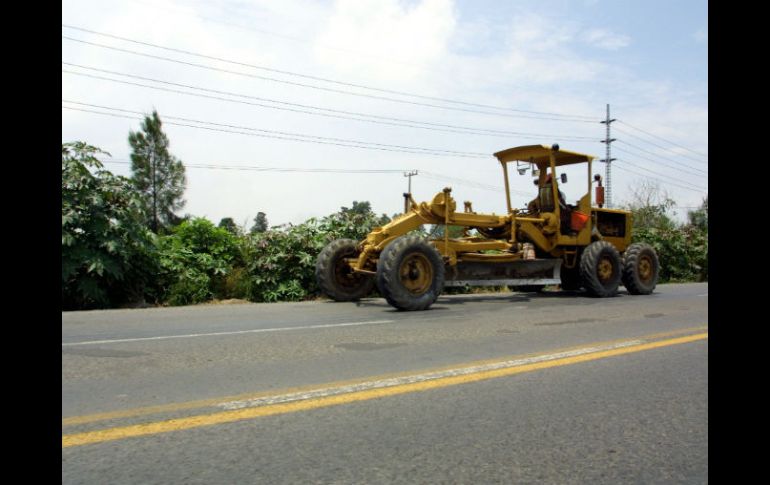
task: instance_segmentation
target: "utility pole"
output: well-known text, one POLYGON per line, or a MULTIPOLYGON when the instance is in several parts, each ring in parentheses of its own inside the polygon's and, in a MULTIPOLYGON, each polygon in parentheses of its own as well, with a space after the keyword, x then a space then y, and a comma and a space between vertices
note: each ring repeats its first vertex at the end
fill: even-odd
POLYGON ((605 187, 606 195, 605 200, 607 208, 612 208, 611 173, 611 162, 617 159, 611 157, 611 149, 610 144, 617 139, 615 139, 610 137, 610 124, 617 119, 610 119, 610 105, 606 104, 606 119, 600 122, 606 125, 606 136, 605 140, 601 140, 601 142, 606 144, 606 158, 598 161, 606 163, 605 182, 605 187))
POLYGON ((411 180, 412 176, 416 176, 419 175, 418 170, 413 170, 408 172, 404 172, 404 176, 408 178, 408 192, 403 194, 405 200, 404 203, 404 213, 407 213, 409 209, 409 200, 411 196, 411 180))

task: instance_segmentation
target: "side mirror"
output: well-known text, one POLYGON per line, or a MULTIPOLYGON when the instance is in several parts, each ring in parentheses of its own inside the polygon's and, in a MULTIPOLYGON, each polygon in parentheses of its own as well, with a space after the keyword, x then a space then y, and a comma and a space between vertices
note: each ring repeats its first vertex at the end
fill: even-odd
POLYGON ((567 175, 566 173, 562 173, 560 176, 561 183, 567 183, 567 175))

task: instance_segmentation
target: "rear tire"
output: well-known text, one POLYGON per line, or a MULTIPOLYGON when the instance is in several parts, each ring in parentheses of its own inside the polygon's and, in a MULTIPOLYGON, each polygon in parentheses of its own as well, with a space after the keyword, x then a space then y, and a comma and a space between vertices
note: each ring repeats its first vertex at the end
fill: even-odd
POLYGON ((372 291, 375 281, 373 276, 353 272, 353 271, 344 259, 358 256, 357 242, 350 239, 341 239, 330 242, 320 253, 317 260, 315 273, 317 282, 322 292, 330 298, 336 301, 350 301, 357 300, 366 296, 372 291))
POLYGON ((621 268, 622 264, 620 255, 616 248, 608 242, 600 240, 592 243, 585 250, 580 261, 580 273, 583 286, 591 296, 600 297, 614 296, 617 292, 621 281, 621 268))
POLYGON ((427 241, 418 236, 403 236, 394 240, 381 252, 377 267, 377 275, 376 280, 379 291, 391 305, 399 310, 409 311, 424 310, 430 307, 436 300, 443 290, 445 270, 443 259, 437 249, 427 241))
POLYGON ((630 294, 637 295, 641 294, 646 295, 652 293, 657 283, 659 271, 659 260, 655 250, 650 245, 643 243, 634 243, 628 247, 625 253, 622 275, 622 280, 623 284, 630 294))

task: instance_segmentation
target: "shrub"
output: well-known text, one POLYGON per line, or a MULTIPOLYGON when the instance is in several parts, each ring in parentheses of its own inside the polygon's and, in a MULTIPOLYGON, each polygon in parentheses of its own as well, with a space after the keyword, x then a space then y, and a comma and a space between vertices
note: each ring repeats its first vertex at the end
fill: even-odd
POLYGON ((214 298, 231 298, 226 292, 227 286, 225 282, 234 265, 240 263, 240 255, 237 238, 226 229, 217 227, 205 218, 195 218, 183 222, 172 230, 171 234, 159 238, 159 254, 161 271, 159 277, 159 285, 162 289, 162 299, 172 305, 178 305, 198 303, 214 298))
POLYGON ((140 202, 128 179, 114 175, 105 169, 96 156, 107 152, 81 142, 62 143, 62 309, 80 309, 114 307, 124 303, 143 301, 150 278, 157 270, 152 234, 142 225, 143 215, 140 202))

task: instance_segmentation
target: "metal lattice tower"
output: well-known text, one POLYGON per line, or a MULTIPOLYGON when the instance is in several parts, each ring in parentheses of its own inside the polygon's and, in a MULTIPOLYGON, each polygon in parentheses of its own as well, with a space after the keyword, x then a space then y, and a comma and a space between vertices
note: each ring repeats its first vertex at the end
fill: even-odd
POLYGON ((606 144, 606 158, 598 161, 606 163, 605 180, 605 204, 607 208, 611 208, 612 206, 611 172, 611 162, 617 159, 611 157, 611 143, 616 140, 610 136, 611 131, 609 125, 617 119, 610 119, 610 105, 606 104, 606 119, 600 122, 606 125, 606 138, 600 141, 606 144))

